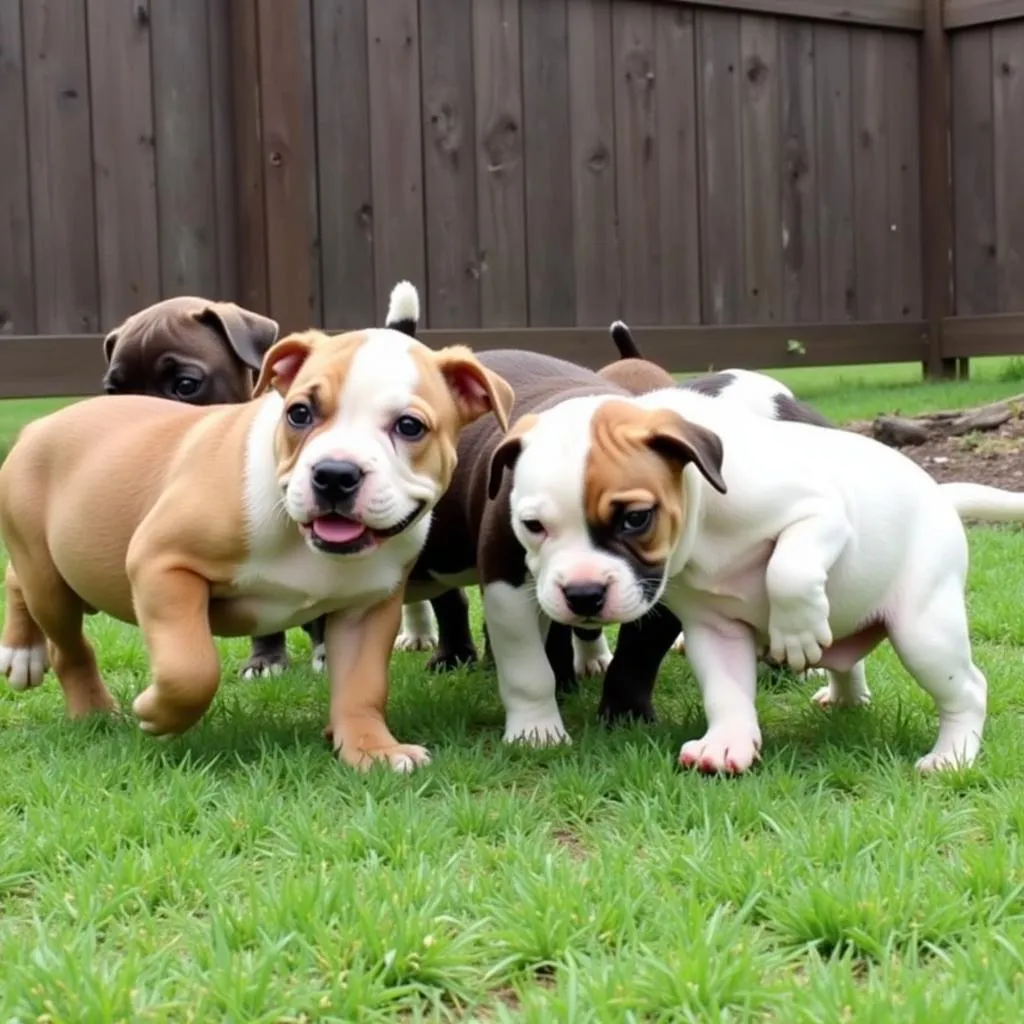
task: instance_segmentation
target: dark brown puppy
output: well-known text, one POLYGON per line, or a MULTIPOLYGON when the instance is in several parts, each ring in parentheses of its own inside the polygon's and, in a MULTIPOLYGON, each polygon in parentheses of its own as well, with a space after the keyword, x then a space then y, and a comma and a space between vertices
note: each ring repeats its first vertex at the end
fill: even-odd
MULTIPOLYGON (((102 346, 108 367, 102 385, 108 394, 143 394, 201 406, 244 403, 249 400, 263 356, 278 336, 278 322, 228 302, 217 302, 194 296, 178 296, 156 303, 134 314, 107 334, 102 346)), ((242 668, 242 676, 248 678, 282 671, 288 662, 284 633, 253 638, 251 655, 242 668)), ((314 646, 314 660, 322 659, 323 620, 317 620, 303 627, 314 646)))

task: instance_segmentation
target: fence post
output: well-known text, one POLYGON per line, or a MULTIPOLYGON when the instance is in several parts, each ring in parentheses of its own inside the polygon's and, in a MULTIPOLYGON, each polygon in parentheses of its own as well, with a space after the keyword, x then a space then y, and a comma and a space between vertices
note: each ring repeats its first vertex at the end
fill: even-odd
POLYGON ((943 17, 944 0, 923 0, 923 30, 920 63, 920 105, 921 222, 923 305, 928 335, 928 355, 923 369, 928 379, 952 379, 956 377, 957 359, 945 357, 943 339, 943 321, 952 308, 951 291, 952 200, 950 148, 950 120, 949 41, 943 17))

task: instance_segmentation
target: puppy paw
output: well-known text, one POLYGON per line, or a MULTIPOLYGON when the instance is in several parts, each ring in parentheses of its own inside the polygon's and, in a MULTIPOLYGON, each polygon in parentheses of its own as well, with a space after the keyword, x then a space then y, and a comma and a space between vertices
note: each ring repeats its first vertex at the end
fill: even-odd
POLYGON ((561 744, 571 744, 571 738, 565 728, 556 705, 553 709, 533 712, 521 712, 508 715, 503 740, 507 743, 522 743, 537 747, 561 744))
POLYGON ((596 641, 581 641, 574 636, 574 657, 573 666, 576 679, 598 677, 603 677, 612 660, 612 653, 603 632, 596 641))
POLYGON ((917 771, 922 774, 932 774, 940 771, 961 770, 969 766, 974 762, 977 752, 977 744, 970 744, 975 749, 966 749, 962 747, 952 749, 934 750, 917 761, 916 766, 917 771))
POLYGON ((430 634, 415 634, 403 632, 398 635, 393 645, 394 650, 409 651, 429 651, 436 648, 438 641, 438 636, 430 634))
POLYGON ((711 729, 700 739, 689 741, 682 746, 679 755, 679 764, 687 768, 695 767, 705 773, 739 774, 749 769, 760 756, 761 740, 760 731, 756 725, 738 723, 734 725, 726 725, 711 729))
POLYGON ((398 773, 411 773, 417 768, 429 764, 431 759, 428 750, 422 746, 396 743, 368 750, 355 745, 343 744, 335 749, 335 755, 342 762, 361 771, 367 771, 375 765, 383 765, 398 773))
POLYGON ((871 700, 871 693, 866 690, 850 690, 831 682, 816 691, 811 698, 812 702, 823 709, 836 708, 849 708, 868 705, 871 700))
POLYGON ((831 646, 833 638, 828 619, 828 600, 821 594, 820 598, 797 602, 776 602, 771 609, 769 622, 770 656, 777 663, 784 664, 797 673, 803 672, 807 667, 816 665, 821 659, 823 650, 831 646))
POLYGON ((676 654, 685 655, 686 651, 684 632, 680 632, 673 643, 671 648, 676 654))
POLYGON ((167 702, 156 686, 150 685, 133 701, 132 710, 138 720, 139 728, 151 736, 165 738, 185 732, 202 716, 205 706, 196 713, 192 710, 172 705, 167 702))
POLYGON ((49 665, 47 650, 44 643, 36 646, 20 647, 0 646, 0 673, 6 677, 11 688, 18 692, 39 686, 42 682, 49 665))
POLYGON ((322 673, 326 671, 327 657, 325 644, 316 644, 314 648, 311 661, 311 666, 315 672, 322 673))
POLYGON ((287 656, 253 655, 243 664, 240 673, 241 678, 247 680, 277 676, 282 675, 288 665, 287 656))
POLYGON ((473 645, 454 649, 440 648, 428 661, 426 667, 428 671, 436 673, 444 673, 453 671, 462 666, 478 662, 478 655, 473 645))

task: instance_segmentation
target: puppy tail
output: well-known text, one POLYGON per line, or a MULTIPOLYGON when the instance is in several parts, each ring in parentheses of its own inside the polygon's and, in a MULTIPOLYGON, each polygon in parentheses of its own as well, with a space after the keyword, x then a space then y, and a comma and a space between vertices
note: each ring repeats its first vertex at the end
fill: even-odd
POLYGON ((951 482, 939 485, 941 490, 951 501, 961 518, 992 522, 1003 522, 1024 521, 1024 493, 1017 493, 988 486, 962 482, 951 482))
POLYGON ((386 319, 386 327, 406 334, 411 337, 415 338, 420 312, 419 297, 415 286, 408 281, 400 281, 393 288, 390 296, 386 319))
POLYGON ((634 358, 639 359, 643 358, 638 347, 635 342, 627 325, 621 321, 614 321, 610 327, 610 333, 622 359, 634 358))

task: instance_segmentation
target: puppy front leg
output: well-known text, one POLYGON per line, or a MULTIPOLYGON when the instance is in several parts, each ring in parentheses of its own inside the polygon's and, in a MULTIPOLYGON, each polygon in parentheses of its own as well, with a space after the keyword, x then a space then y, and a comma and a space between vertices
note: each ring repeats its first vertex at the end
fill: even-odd
POLYGON ((399 744, 386 725, 385 712, 389 686, 389 661, 402 616, 403 588, 399 587, 390 597, 367 610, 358 612, 338 612, 328 615, 325 632, 328 674, 330 679, 330 715, 327 733, 338 758, 355 767, 365 771, 376 761, 384 761, 396 771, 408 772, 430 760, 427 750, 420 746, 399 744))
POLYGON ((545 650, 545 638, 539 608, 531 590, 526 587, 516 587, 506 582, 498 581, 483 585, 484 610, 498 675, 500 695, 506 711, 505 742, 521 740, 537 745, 571 741, 562 721, 555 694, 556 688, 555 676, 545 650))
POLYGON ((209 583, 189 570, 160 568, 155 565, 131 573, 136 614, 150 657, 152 682, 132 703, 143 730, 156 736, 183 732, 197 722, 207 710, 218 688, 220 677, 220 662, 209 624, 209 583))
POLYGON ((848 520, 840 508, 824 505, 784 529, 779 536, 766 569, 766 583, 769 602, 769 628, 770 654, 778 663, 786 663, 797 673, 820 661, 823 650, 831 645, 833 638, 829 622, 830 607, 826 593, 828 574, 851 536, 852 530, 848 520))
POLYGON ((679 764, 706 772, 741 773, 749 768, 760 755, 761 736, 754 700, 756 689, 756 647, 754 633, 745 624, 725 621, 710 622, 683 618, 688 657, 701 691, 708 728, 703 737, 683 744, 679 754, 679 764))

